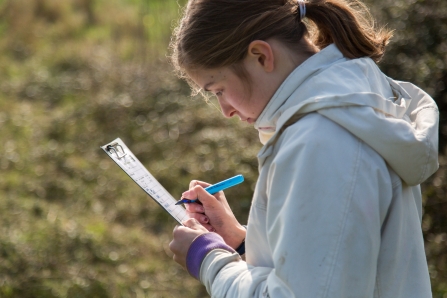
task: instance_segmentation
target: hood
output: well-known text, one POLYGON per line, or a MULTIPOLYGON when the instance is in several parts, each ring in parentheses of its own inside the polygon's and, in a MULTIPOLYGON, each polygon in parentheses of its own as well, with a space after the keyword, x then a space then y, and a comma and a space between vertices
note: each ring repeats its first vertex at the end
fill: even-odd
POLYGON ((407 185, 416 185, 422 183, 438 169, 438 109, 433 99, 419 88, 410 83, 395 81, 385 76, 371 59, 365 58, 349 60, 345 58, 335 45, 330 45, 304 62, 291 73, 274 95, 255 123, 255 128, 259 131, 261 142, 265 145, 260 154, 272 144, 276 134, 288 119, 295 115, 317 112, 342 126, 371 147, 382 156, 387 163, 401 178, 407 185))

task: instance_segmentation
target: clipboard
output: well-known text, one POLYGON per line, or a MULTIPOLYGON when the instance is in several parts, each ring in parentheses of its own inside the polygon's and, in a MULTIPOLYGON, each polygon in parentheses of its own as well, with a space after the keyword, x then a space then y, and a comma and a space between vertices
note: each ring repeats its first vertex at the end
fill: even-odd
POLYGON ((183 221, 189 218, 184 207, 175 204, 177 201, 157 180, 142 164, 119 137, 111 142, 101 147, 108 156, 139 186, 156 202, 176 220, 181 226, 183 221))

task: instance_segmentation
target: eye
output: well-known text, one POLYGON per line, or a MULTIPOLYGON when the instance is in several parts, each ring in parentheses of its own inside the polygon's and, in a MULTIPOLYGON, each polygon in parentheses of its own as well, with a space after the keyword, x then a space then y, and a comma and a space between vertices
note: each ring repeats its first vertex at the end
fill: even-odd
POLYGON ((222 91, 219 91, 214 94, 218 97, 222 95, 222 91))

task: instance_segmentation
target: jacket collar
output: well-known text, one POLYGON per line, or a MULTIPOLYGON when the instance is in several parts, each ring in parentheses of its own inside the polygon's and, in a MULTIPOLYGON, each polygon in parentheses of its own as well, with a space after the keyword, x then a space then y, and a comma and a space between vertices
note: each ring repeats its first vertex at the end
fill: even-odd
POLYGON ((299 104, 299 100, 303 101, 307 98, 299 98, 299 87, 329 66, 341 60, 346 60, 343 55, 336 46, 332 44, 310 57, 300 65, 288 76, 275 93, 255 123, 254 127, 259 131, 261 142, 264 144, 269 137, 275 133, 277 126, 277 122, 283 112, 289 108, 290 106, 299 104), (294 100, 289 101, 293 94, 294 100), (298 98, 298 103, 296 98, 298 98))

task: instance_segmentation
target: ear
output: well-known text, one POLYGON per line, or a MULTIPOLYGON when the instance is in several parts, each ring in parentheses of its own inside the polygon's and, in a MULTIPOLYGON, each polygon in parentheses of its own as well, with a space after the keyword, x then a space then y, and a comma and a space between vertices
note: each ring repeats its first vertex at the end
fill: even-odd
POLYGON ((249 44, 248 49, 247 57, 250 62, 257 64, 267 72, 273 72, 275 63, 274 57, 273 50, 269 43, 261 40, 254 40, 249 44))

